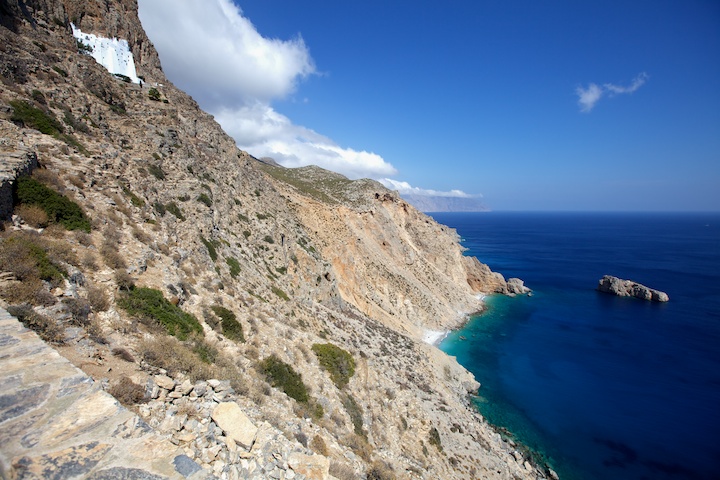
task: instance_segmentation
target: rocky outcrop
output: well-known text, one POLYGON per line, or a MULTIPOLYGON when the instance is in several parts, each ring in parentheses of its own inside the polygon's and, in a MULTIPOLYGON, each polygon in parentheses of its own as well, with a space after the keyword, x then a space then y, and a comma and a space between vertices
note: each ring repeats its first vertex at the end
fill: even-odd
POLYGON ((18 176, 27 175, 38 165, 37 155, 33 152, 26 149, 8 151, 2 148, 5 143, 14 145, 16 142, 9 142, 7 138, 0 137, 0 221, 9 219, 13 210, 13 186, 18 176))
POLYGON ((511 278, 507 280, 507 288, 508 294, 512 295, 523 294, 527 294, 531 292, 531 289, 524 285, 524 281, 518 278, 511 278))
POLYGON ((629 280, 625 280, 609 275, 605 275, 599 281, 597 289, 599 292, 610 293, 619 296, 629 296, 649 301, 662 302, 670 301, 667 293, 658 290, 652 289, 636 282, 629 280))

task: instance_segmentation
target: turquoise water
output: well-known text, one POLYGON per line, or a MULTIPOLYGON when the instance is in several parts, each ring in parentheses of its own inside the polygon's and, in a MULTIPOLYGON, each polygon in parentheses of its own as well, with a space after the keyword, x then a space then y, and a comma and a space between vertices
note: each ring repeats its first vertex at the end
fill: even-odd
POLYGON ((439 221, 457 229, 469 251, 498 272, 523 278, 534 291, 533 297, 488 297, 488 311, 442 342, 441 348, 471 370, 482 385, 476 404, 490 422, 508 428, 522 441, 545 456, 563 479, 715 479, 720 471, 720 230, 720 214, 560 214, 481 213, 432 215, 439 221), (665 305, 602 294, 593 290, 604 273, 632 279, 667 292, 671 300, 665 305))

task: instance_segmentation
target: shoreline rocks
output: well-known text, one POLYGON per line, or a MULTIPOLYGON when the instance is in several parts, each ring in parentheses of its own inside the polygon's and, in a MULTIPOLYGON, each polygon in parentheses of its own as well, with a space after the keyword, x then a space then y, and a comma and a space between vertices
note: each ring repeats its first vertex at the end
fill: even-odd
POLYGON ((619 296, 629 296, 648 301, 661 302, 665 302, 669 301, 669 296, 664 292, 647 287, 634 281, 621 279, 610 275, 605 275, 598 282, 597 290, 604 293, 610 293, 619 296))

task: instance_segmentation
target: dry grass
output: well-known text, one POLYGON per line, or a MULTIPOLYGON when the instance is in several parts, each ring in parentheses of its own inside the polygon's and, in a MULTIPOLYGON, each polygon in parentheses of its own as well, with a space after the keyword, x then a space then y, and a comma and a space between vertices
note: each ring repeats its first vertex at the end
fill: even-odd
POLYGON ((93 311, 96 312, 107 311, 110 306, 110 301, 107 294, 104 289, 98 287, 90 286, 87 289, 87 301, 91 306, 93 311))
POLYGON ((324 456, 329 456, 329 450, 323 438, 319 435, 315 435, 310 443, 310 447, 314 452, 324 456))
POLYGON ((27 224, 36 228, 44 228, 48 226, 49 222, 49 218, 43 209, 36 205, 23 205, 18 206, 15 210, 15 213, 27 224))
POLYGON ((28 305, 22 305, 20 306, 12 306, 8 307, 7 312, 14 316, 26 327, 34 331, 46 342, 54 344, 60 344, 64 343, 64 331, 54 319, 37 313, 28 305))
POLYGON ((117 382, 109 388, 108 392, 124 405, 127 406, 131 406, 135 404, 144 402, 145 398, 145 390, 142 386, 135 383, 128 376, 122 376, 117 382))
POLYGON ((135 359, 131 353, 126 349, 122 347, 116 347, 111 350, 112 354, 123 360, 132 363, 136 362, 135 361, 135 359))

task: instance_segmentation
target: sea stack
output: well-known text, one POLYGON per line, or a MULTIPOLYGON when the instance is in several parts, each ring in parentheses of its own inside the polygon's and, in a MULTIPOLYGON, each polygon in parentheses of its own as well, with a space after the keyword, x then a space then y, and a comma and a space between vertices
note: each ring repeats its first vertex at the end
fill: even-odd
POLYGON ((599 281, 597 290, 601 292, 610 293, 619 296, 630 296, 644 300, 660 302, 666 302, 670 299, 666 293, 658 290, 652 289, 636 282, 629 280, 625 280, 609 275, 605 275, 599 281))

